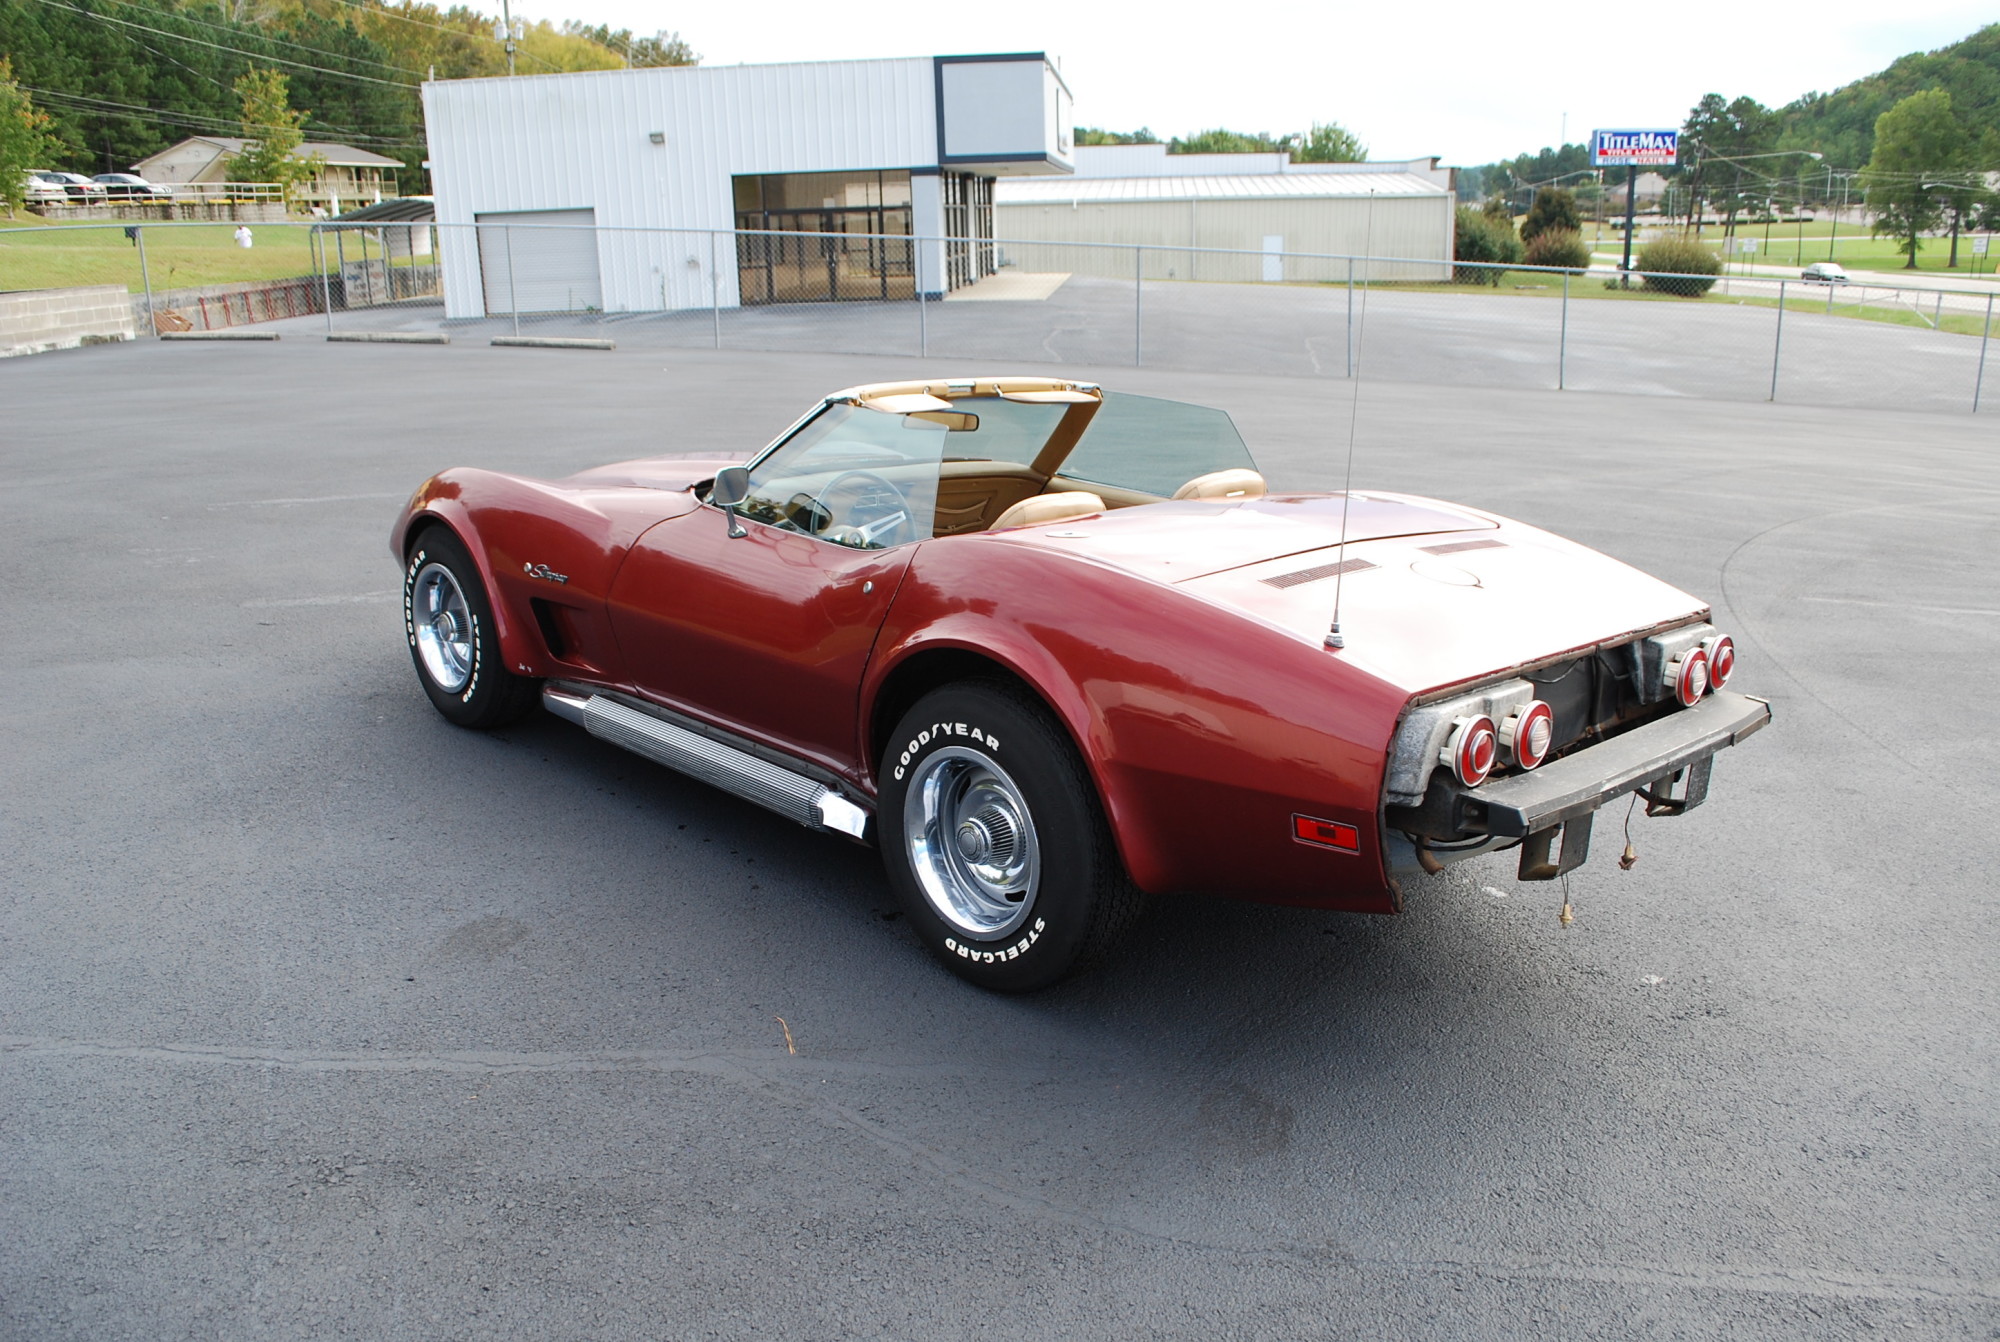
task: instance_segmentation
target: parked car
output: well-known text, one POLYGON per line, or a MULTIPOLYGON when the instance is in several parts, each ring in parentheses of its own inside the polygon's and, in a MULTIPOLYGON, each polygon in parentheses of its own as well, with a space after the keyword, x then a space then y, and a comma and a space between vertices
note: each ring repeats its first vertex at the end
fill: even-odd
POLYGON ((97 174, 93 180, 102 185, 108 199, 171 199, 172 191, 164 186, 151 183, 138 175, 126 173, 97 174))
POLYGON ((106 187, 90 178, 76 173, 46 170, 37 170, 32 174, 44 182, 60 187, 71 202, 100 203, 106 199, 106 187))
POLYGON ((24 174, 24 198, 28 204, 62 203, 68 200, 67 186, 56 173, 34 170, 24 174))
MULTIPOLYGON (((1769 721, 1765 702, 1729 690, 1736 650, 1700 600, 1571 541, 1470 507, 1385 492, 1271 494, 1225 412, 1057 379, 985 378, 862 386, 832 393, 745 465, 728 455, 626 461, 550 482, 476 469, 452 469, 421 484, 392 527, 409 648, 422 689, 448 721, 495 728, 542 707, 598 736, 820 830, 877 846, 914 931, 956 973, 995 990, 1035 989, 1118 947, 1146 895, 1189 891, 1338 910, 1396 913, 1411 879, 1480 853, 1517 848, 1521 880, 1555 879, 1585 861, 1594 811, 1636 792, 1652 815, 1680 814, 1707 798, 1713 756, 1769 721)), ((776 891, 747 902, 745 916, 771 917, 776 891)))
POLYGON ((1803 269, 1801 276, 1802 280, 1808 283, 1822 283, 1832 285, 1851 283, 1850 275, 1839 264, 1829 261, 1812 263, 1803 269))

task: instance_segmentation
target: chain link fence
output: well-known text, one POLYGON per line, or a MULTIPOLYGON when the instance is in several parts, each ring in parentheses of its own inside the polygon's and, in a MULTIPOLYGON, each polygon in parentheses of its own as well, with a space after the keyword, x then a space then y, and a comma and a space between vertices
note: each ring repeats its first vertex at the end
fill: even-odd
POLYGON ((162 223, 0 229, 0 291, 123 285, 140 336, 253 328, 296 338, 634 345, 947 358, 971 368, 1033 364, 1092 369, 1127 366, 1275 375, 1967 412, 1981 410, 1998 283, 1896 281, 1857 272, 1848 283, 1819 283, 1771 266, 1701 278, 1487 266, 1428 259, 789 230, 685 231, 493 222, 239 225, 162 223))

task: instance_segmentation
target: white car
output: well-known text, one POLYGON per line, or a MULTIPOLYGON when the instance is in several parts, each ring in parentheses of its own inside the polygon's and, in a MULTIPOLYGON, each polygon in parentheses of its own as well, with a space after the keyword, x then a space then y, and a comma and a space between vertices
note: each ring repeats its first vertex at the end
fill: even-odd
POLYGON ((59 203, 68 200, 66 185, 56 173, 37 170, 24 173, 24 199, 29 203, 59 203))
POLYGON ((1823 283, 1831 285, 1845 284, 1851 282, 1850 277, 1843 267, 1835 262, 1814 262, 1802 271, 1801 280, 1810 283, 1823 283))

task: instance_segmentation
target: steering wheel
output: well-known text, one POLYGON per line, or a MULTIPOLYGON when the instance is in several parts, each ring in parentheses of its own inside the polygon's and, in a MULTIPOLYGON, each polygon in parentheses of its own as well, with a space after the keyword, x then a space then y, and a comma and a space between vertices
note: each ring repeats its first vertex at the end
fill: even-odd
POLYGON ((873 549, 897 545, 916 538, 915 523, 904 495, 891 481, 867 469, 848 469, 837 474, 812 498, 812 507, 830 517, 844 520, 827 525, 819 534, 825 539, 857 548, 873 549), (826 502, 839 490, 857 480, 863 485, 846 509, 838 511, 826 502))

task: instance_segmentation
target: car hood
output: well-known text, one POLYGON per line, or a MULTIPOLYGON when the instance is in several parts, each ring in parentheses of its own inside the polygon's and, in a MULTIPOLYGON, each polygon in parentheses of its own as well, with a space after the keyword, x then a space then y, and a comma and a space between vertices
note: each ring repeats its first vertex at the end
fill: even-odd
POLYGON ((1355 494, 1344 553, 1339 547, 1340 496, 1293 496, 1235 503, 1153 505, 1029 530, 1041 545, 1122 567, 1320 646, 1330 627, 1338 584, 1345 649, 1331 654, 1413 694, 1474 680, 1706 616, 1705 603, 1624 563, 1536 528, 1437 501, 1407 495, 1355 494))

